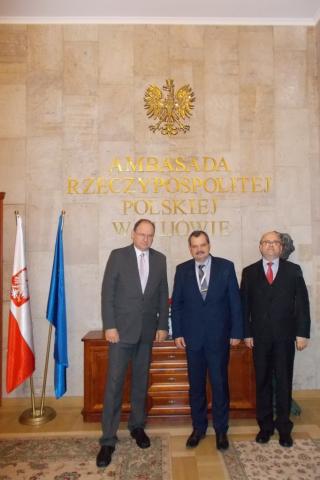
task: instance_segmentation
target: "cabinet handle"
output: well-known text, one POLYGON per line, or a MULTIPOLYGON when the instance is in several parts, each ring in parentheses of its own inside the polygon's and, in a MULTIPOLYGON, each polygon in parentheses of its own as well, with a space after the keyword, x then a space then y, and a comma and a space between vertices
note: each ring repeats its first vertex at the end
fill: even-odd
POLYGON ((176 379, 176 377, 168 377, 168 379, 170 382, 174 382, 176 379))
POLYGON ((171 359, 175 359, 176 357, 176 355, 172 354, 167 356, 169 357, 167 358, 171 359))
POLYGON ((173 399, 169 400, 168 399, 168 404, 175 404, 176 403, 175 400, 171 400, 173 399))

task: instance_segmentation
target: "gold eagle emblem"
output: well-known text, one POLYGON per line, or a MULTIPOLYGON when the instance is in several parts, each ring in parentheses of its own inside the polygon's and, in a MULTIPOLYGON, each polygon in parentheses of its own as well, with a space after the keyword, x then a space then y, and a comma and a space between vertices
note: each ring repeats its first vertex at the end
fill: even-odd
POLYGON ((165 135, 177 135, 181 130, 185 133, 190 130, 190 126, 183 123, 186 118, 190 118, 192 113, 191 111, 194 107, 195 97, 194 93, 189 85, 184 85, 175 93, 174 81, 171 79, 167 79, 163 89, 168 94, 164 97, 163 93, 159 87, 155 85, 150 85, 146 90, 144 97, 144 108, 146 109, 148 118, 153 118, 159 120, 154 125, 150 125, 149 129, 154 132, 159 131, 165 135))

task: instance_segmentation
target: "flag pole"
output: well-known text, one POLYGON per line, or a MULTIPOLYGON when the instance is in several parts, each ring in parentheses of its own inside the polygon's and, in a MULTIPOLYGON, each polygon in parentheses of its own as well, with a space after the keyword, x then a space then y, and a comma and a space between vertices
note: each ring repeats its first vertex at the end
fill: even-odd
MULTIPOLYGON (((44 406, 46 387, 48 368, 50 351, 52 331, 52 324, 50 323, 48 334, 47 346, 44 373, 40 406, 40 409, 35 409, 33 404, 33 408, 27 410, 21 415, 19 419, 20 423, 35 426, 44 424, 52 420, 56 416, 56 412, 53 408, 48 406, 44 406)), ((33 393, 33 403, 34 401, 34 395, 33 382, 31 378, 33 393)), ((65 212, 63 209, 61 213, 64 218, 65 212)), ((63 222, 62 227, 63 229, 63 222)))
MULTIPOLYGON (((33 377, 31 374, 30 379, 30 383, 31 399, 31 403, 32 415, 34 416, 36 415, 35 402, 35 395, 34 388, 33 377)), ((17 226, 17 219, 19 216, 19 212, 17 209, 15 212, 16 224, 17 226)))
MULTIPOLYGON (((42 417, 44 414, 44 409, 47 410, 51 407, 44 407, 45 396, 48 368, 50 349, 51 344, 52 328, 52 323, 50 323, 48 334, 47 348, 45 364, 43 381, 40 408, 40 416, 42 417)), ((63 221, 65 213, 65 209, 61 211, 62 217, 62 230, 63 228, 63 221)), ((55 417, 53 417, 46 420, 48 421, 55 417)))
POLYGON ((51 341, 52 329, 52 324, 50 324, 49 328, 47 346, 46 358, 45 362, 44 375, 42 389, 41 401, 40 408, 40 413, 41 417, 43 415, 46 386, 48 367, 49 357, 51 341))

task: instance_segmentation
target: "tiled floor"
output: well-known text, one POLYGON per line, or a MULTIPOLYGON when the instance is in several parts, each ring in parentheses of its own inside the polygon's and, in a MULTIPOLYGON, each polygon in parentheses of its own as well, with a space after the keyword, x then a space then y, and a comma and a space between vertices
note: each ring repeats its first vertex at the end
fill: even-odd
MULTIPOLYGON (((164 431, 170 433, 171 445, 173 480, 219 480, 228 478, 224 468, 221 454, 215 450, 215 440, 212 429, 196 449, 189 450, 185 448, 185 441, 191 430, 189 423, 182 425, 172 424, 162 425, 148 425, 148 432, 164 431)), ((30 407, 29 399, 4 399, 0 412, 0 435, 15 435, 31 434, 38 435, 42 433, 58 433, 83 432, 100 437, 100 425, 96 423, 84 423, 81 416, 82 398, 76 397, 66 397, 57 401, 51 398, 44 403, 53 407, 57 413, 56 418, 47 424, 37 427, 23 425, 19 424, 19 415, 26 409, 30 407)), ((295 392, 294 397, 302 409, 301 416, 293 418, 295 425, 293 436, 297 438, 305 437, 320 438, 320 390, 311 390, 300 392, 295 392)), ((229 438, 234 439, 252 439, 257 432, 257 428, 254 419, 231 419, 230 423, 229 438)), ((123 424, 121 428, 125 429, 127 425, 123 424)))

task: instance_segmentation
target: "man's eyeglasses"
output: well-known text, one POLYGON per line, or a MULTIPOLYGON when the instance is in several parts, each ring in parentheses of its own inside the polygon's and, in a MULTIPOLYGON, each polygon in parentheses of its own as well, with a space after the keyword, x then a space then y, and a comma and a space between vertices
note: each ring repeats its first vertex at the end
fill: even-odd
POLYGON ((154 238, 154 234, 145 234, 137 232, 134 233, 141 238, 145 239, 150 240, 154 238))
POLYGON ((264 246, 277 246, 281 245, 281 242, 277 240, 273 241, 265 240, 260 243, 264 246))

